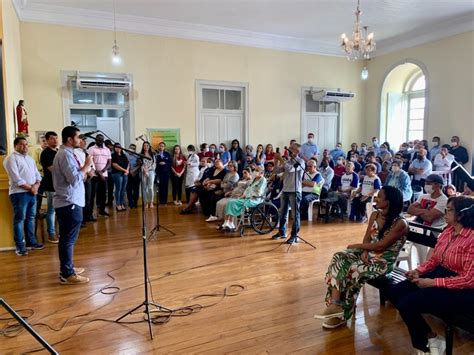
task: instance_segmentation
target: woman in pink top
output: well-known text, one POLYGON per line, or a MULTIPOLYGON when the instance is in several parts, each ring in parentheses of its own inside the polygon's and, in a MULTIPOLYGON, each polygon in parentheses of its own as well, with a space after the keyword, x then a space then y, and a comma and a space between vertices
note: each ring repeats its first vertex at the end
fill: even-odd
POLYGON ((443 354, 446 347, 445 339, 433 332, 422 316, 423 313, 430 313, 447 319, 454 314, 465 314, 474 315, 474 198, 461 196, 450 198, 447 205, 445 218, 448 226, 440 235, 431 258, 414 270, 406 273, 408 280, 398 284, 391 289, 389 299, 399 311, 409 330, 413 346, 421 353, 429 352, 443 354))

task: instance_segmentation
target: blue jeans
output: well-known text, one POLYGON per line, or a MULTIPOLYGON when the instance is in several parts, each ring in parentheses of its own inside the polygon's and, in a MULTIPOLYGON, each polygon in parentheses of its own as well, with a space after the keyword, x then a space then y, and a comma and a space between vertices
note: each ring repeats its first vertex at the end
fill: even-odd
POLYGON ((294 192, 283 192, 280 198, 281 202, 280 213, 279 232, 282 237, 286 234, 289 208, 291 203, 291 209, 293 222, 291 232, 291 238, 297 238, 300 228, 300 205, 302 197, 301 191, 296 193, 296 199, 294 192))
POLYGON ((128 176, 123 173, 119 172, 115 173, 112 173, 112 176, 115 187, 115 201, 117 206, 120 206, 125 204, 125 196, 127 185, 128 176))
POLYGON ((36 212, 36 208, 37 196, 34 195, 28 192, 23 193, 14 193, 9 196, 12 204, 14 213, 13 222, 13 226, 14 240, 18 251, 25 251, 25 239, 27 246, 38 244, 34 234, 34 227, 36 212))
POLYGON ((45 193, 47 197, 47 214, 46 212, 47 229, 48 235, 53 238, 56 234, 55 229, 55 211, 53 205, 53 200, 54 192, 46 191, 45 193))
POLYGON ((59 208, 55 208, 59 226, 59 239, 58 250, 60 262, 60 275, 66 278, 76 273, 74 271, 73 259, 74 245, 78 237, 83 217, 83 208, 74 204, 72 204, 67 206, 59 208))

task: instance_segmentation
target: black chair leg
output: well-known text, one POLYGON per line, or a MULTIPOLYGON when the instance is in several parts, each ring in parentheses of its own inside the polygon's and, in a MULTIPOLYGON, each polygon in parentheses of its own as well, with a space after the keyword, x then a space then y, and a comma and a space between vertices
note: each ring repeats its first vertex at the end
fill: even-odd
POLYGON ((453 342, 454 332, 453 327, 451 324, 447 324, 445 328, 446 348, 446 355, 452 355, 453 347, 453 342))

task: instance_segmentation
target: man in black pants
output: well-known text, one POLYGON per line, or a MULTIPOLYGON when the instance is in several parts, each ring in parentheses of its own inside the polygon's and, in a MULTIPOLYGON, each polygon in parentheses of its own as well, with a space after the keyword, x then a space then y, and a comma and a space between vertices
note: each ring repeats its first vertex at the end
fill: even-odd
POLYGON ((109 149, 104 144, 104 136, 99 133, 96 137, 96 144, 89 148, 88 152, 92 157, 95 168, 95 175, 91 181, 91 194, 89 211, 92 213, 94 206, 94 202, 97 194, 97 200, 98 214, 102 216, 110 216, 108 212, 105 210, 106 204, 107 183, 108 175, 107 171, 111 165, 111 154, 109 149))
MULTIPOLYGON (((130 165, 127 186, 127 194, 128 204, 129 208, 136 208, 138 203, 140 184, 140 180, 141 180, 139 172, 140 170, 140 166, 137 157, 127 153, 126 154, 130 165)), ((136 152, 136 145, 130 143, 129 150, 136 152)))

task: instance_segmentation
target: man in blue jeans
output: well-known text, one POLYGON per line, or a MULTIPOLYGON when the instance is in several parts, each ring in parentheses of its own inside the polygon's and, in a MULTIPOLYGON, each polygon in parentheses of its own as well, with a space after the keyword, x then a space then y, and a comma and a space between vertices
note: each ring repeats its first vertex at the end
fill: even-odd
POLYGON ((8 174, 9 178, 9 195, 13 208, 14 213, 13 226, 14 238, 16 246, 16 254, 20 256, 24 256, 28 255, 28 249, 33 250, 39 250, 44 248, 43 244, 38 243, 34 234, 34 225, 36 213, 36 205, 38 190, 40 185, 41 177, 34 161, 28 154, 28 143, 25 137, 17 137, 14 141, 14 147, 15 151, 8 157, 4 160, 4 167, 8 174))
POLYGON ((53 200, 53 205, 56 211, 59 227, 59 241, 58 248, 60 263, 60 283, 66 285, 80 284, 89 282, 89 278, 80 275, 86 270, 83 268, 74 268, 73 261, 73 253, 75 243, 78 237, 83 218, 83 208, 85 205, 85 198, 84 181, 92 161, 92 156, 88 155, 82 167, 78 158, 74 153, 74 149, 80 146, 81 137, 78 128, 71 126, 67 126, 61 132, 63 146, 62 144, 54 159, 52 173, 55 194, 53 200))
POLYGON ((287 241, 288 244, 298 243, 298 235, 300 228, 300 207, 302 196, 302 179, 304 174, 305 164, 304 160, 299 155, 300 146, 297 142, 290 145, 289 150, 290 158, 285 161, 278 152, 275 155, 274 160, 278 162, 278 168, 276 168, 276 173, 283 172, 283 185, 281 199, 279 230, 276 234, 272 236, 272 239, 286 238, 286 231, 288 219, 289 208, 291 203, 291 208, 293 223, 290 237, 287 241), (299 166, 295 163, 299 163, 299 166))

